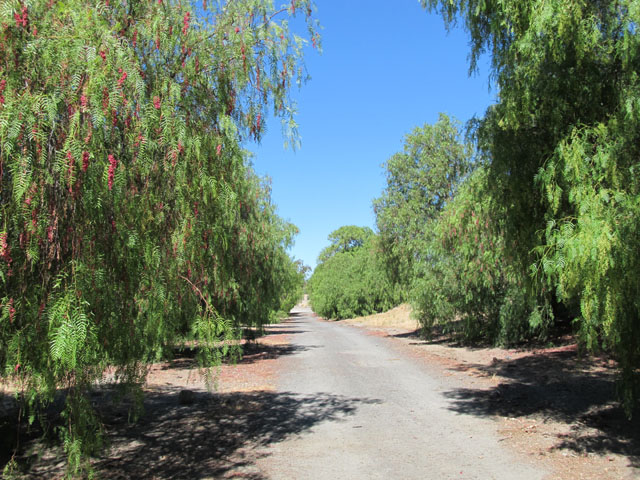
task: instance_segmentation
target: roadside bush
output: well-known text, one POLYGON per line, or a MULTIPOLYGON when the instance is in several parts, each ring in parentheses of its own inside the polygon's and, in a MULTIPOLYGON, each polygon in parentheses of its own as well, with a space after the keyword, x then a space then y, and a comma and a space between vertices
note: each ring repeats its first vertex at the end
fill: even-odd
POLYGON ((503 233, 504 217, 492 203, 490 196, 482 194, 486 187, 486 171, 481 166, 459 188, 457 196, 427 228, 433 232, 433 238, 424 255, 424 260, 416 264, 416 270, 411 295, 414 311, 426 334, 436 325, 469 341, 482 340, 497 344, 511 344, 536 336, 543 337, 550 325, 550 312, 537 308, 538 299, 527 292, 528 281, 513 264, 514 259, 506 247, 503 233))

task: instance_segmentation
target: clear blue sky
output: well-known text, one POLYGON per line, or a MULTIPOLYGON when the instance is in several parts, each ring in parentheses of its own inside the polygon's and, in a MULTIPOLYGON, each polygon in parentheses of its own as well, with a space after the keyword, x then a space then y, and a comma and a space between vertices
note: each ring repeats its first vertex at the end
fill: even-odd
POLYGON ((383 163, 395 152, 402 150, 404 136, 417 126, 437 121, 439 112, 444 112, 464 122, 475 116, 482 116, 488 105, 494 102, 495 90, 489 90, 488 67, 482 63, 479 73, 468 77, 468 38, 462 29, 446 32, 441 18, 422 9, 417 0, 344 0, 317 0, 317 16, 322 26, 322 55, 309 48, 305 60, 311 79, 296 94, 301 147, 295 151, 284 149, 280 121, 272 119, 267 126, 268 130, 260 145, 246 145, 255 155, 254 166, 258 174, 272 178, 272 200, 278 207, 278 215, 299 226, 300 232, 290 253, 313 268, 320 250, 326 246, 329 233, 343 225, 376 226, 371 201, 380 195, 385 185, 383 163))

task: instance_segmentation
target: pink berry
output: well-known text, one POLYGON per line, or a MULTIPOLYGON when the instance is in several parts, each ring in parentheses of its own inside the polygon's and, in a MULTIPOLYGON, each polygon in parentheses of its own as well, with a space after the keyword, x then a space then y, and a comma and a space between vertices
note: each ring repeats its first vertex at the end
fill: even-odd
POLYGON ((109 190, 111 190, 113 186, 115 173, 115 170, 117 166, 117 161, 113 155, 109 154, 108 157, 109 162, 108 175, 108 186, 109 190))

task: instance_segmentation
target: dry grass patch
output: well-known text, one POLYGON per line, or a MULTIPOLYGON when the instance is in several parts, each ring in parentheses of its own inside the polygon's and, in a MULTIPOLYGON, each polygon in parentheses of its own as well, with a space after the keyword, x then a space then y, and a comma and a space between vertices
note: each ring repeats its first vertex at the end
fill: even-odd
POLYGON ((344 323, 368 327, 414 331, 419 328, 418 321, 411 317, 412 310, 409 304, 402 304, 386 312, 357 318, 341 320, 344 323))

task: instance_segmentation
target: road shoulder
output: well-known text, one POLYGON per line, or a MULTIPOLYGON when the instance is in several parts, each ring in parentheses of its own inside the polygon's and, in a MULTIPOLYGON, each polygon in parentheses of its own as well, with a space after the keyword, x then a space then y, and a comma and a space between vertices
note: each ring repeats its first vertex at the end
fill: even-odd
POLYGON ((513 451, 534 461, 550 472, 548 479, 625 479, 640 478, 640 424, 637 417, 629 422, 615 400, 615 371, 613 362, 603 357, 580 358, 575 342, 552 348, 523 349, 467 348, 440 337, 427 342, 420 337, 415 321, 411 321, 405 308, 400 311, 337 322, 389 340, 397 350, 422 362, 434 375, 450 378, 457 386, 444 393, 451 401, 455 411, 495 419, 500 440, 513 451))

